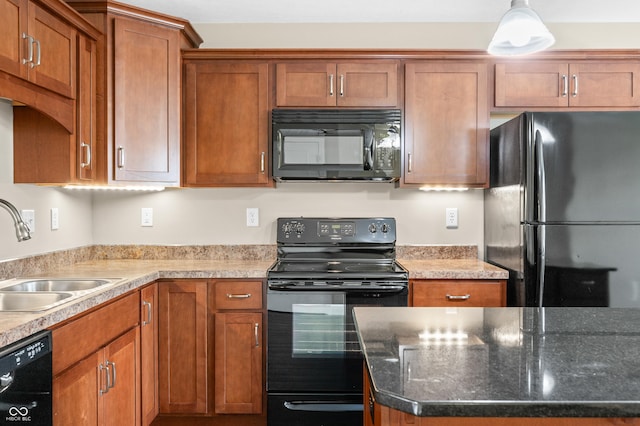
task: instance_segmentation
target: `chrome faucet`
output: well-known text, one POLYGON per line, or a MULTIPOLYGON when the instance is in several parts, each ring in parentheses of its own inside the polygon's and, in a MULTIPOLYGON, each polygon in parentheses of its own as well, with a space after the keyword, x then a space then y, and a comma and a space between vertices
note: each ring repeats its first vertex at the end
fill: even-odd
POLYGON ((0 199, 0 206, 6 209, 10 214, 14 222, 16 230, 16 235, 19 242, 27 240, 31 238, 30 231, 28 225, 23 221, 21 216, 15 206, 6 200, 0 199))

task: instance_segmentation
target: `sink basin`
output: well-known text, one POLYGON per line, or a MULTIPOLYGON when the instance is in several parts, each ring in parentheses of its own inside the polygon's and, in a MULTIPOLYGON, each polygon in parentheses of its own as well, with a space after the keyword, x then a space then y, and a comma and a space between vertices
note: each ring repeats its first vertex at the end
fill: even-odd
POLYGON ((47 310, 64 303, 67 303, 101 289, 122 279, 119 278, 98 278, 94 279, 80 278, 19 278, 0 282, 0 312, 20 311, 27 312, 34 312, 47 310))
POLYGON ((2 292, 8 291, 29 292, 53 292, 57 291, 66 292, 73 291, 71 292, 92 290, 111 283, 113 281, 102 279, 34 279, 20 282, 15 284, 0 288, 2 292))
POLYGON ((65 302, 74 295, 73 293, 65 292, 41 292, 37 293, 31 292, 0 292, 0 311, 41 311, 49 309, 57 305, 65 302))

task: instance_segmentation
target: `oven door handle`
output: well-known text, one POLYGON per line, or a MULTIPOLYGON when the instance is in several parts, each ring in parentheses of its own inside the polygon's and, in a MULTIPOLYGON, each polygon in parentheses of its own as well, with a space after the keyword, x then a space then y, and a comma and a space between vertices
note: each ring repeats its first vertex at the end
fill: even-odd
POLYGON ((333 285, 311 286, 297 285, 292 283, 274 284, 273 283, 268 285, 268 290, 273 291, 284 291, 291 290, 298 291, 325 292, 340 291, 350 293, 354 293, 358 292, 365 293, 399 293, 405 290, 407 286, 401 284, 395 285, 365 286, 346 285, 341 286, 333 285))
POLYGON ((352 412, 363 411, 363 404, 348 402, 333 401, 329 402, 323 401, 285 401, 284 404, 285 408, 292 411, 326 412, 352 412))

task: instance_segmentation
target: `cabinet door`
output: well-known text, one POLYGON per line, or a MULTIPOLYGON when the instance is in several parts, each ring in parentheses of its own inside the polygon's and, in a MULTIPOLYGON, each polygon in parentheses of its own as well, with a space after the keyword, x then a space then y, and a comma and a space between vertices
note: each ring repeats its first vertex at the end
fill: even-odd
POLYGON ((569 100, 569 105, 573 107, 635 107, 640 106, 640 63, 636 61, 631 61, 620 63, 592 62, 570 63, 571 89, 569 100))
POLYGON ((145 426, 150 425, 153 420, 157 415, 159 410, 158 405, 158 307, 157 303, 158 295, 157 283, 146 287, 141 290, 141 319, 140 317, 141 331, 141 400, 142 424, 145 426))
POLYGON ((262 313, 216 313, 215 321, 215 413, 258 414, 262 413, 262 313))
POLYGON ((330 63, 320 62, 283 63, 276 65, 276 81, 277 106, 318 107, 326 106, 393 107, 398 105, 398 79, 397 75, 398 63, 394 61, 376 61, 378 62, 330 63))
POLYGON ((412 306, 435 307, 502 307, 506 306, 506 282, 503 280, 412 280, 412 306))
POLYGON ((208 382, 207 378, 208 350, 207 323, 208 319, 207 306, 207 281, 176 281, 159 283, 159 349, 159 404, 161 413, 207 413, 207 394, 208 382))
POLYGON ((82 182, 89 181, 97 178, 96 169, 96 157, 97 153, 96 144, 96 75, 96 42, 80 36, 78 42, 78 84, 77 99, 76 156, 75 161, 77 165, 77 180, 82 182))
POLYGON ((336 88, 336 63, 313 62, 311 63, 280 63, 276 65, 276 102, 277 106, 296 106, 300 107, 313 106, 335 106, 337 93, 336 88))
POLYGON ((177 31, 169 30, 147 23, 126 19, 116 18, 114 30, 114 115, 114 179, 118 181, 128 181, 141 182, 149 181, 165 183, 169 185, 177 185, 179 180, 180 125, 180 100, 181 86, 179 35, 177 31))
POLYGON ((102 362, 103 350, 100 350, 77 363, 72 367, 54 378, 52 391, 53 407, 53 425, 58 426, 74 426, 79 425, 92 426, 102 424, 102 418, 98 416, 102 411, 103 399, 99 397, 99 390, 103 388, 104 371, 98 369, 102 362))
POLYGON ((140 339, 139 328, 136 327, 111 343, 105 349, 105 365, 108 369, 110 376, 108 392, 103 395, 104 401, 104 424, 116 426, 129 425, 140 426, 140 389, 139 385, 140 369, 140 339))
POLYGON ((268 103, 268 64, 253 62, 206 61, 197 63, 188 63, 185 68, 185 139, 184 150, 185 186, 272 186, 268 171, 269 112, 268 103))
POLYGON ((337 79, 336 86, 338 106, 377 107, 394 107, 398 105, 398 79, 397 72, 398 66, 397 62, 385 63, 340 63, 337 67, 337 79))
POLYGON ((23 62, 24 54, 23 49, 26 43, 22 38, 22 33, 26 32, 27 24, 27 0, 0 0, 0 70, 19 77, 26 78, 27 74, 27 67, 23 62))
POLYGON ((69 98, 76 98, 76 30, 30 1, 29 6, 29 13, 28 34, 34 38, 32 46, 34 51, 32 65, 29 65, 29 80, 40 86, 58 93, 69 98))
POLYGON ((489 120, 487 100, 487 67, 486 63, 461 62, 419 62, 406 64, 405 151, 404 184, 413 184, 475 186, 481 187, 486 185, 488 172, 488 134, 489 120))
POLYGON ((567 62, 531 61, 519 62, 497 63, 495 67, 495 107, 567 107, 569 100, 569 71, 567 62))

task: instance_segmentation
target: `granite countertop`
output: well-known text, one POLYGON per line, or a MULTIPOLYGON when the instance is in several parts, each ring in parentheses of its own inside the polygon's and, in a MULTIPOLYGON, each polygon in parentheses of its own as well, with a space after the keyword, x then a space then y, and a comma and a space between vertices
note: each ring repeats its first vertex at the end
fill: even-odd
MULTIPOLYGON (((0 347, 47 328, 120 295, 161 278, 177 279, 182 278, 264 278, 276 255, 275 246, 133 246, 96 246, 44 255, 37 259, 21 259, 3 262, 0 266, 0 277, 40 277, 121 278, 117 283, 73 301, 43 312, 0 312, 0 347)), ((507 278, 507 272, 477 259, 477 248, 473 246, 409 246, 399 248, 399 262, 409 270, 409 278, 499 279, 507 278)))
POLYGON ((120 260, 91 260, 56 269, 52 272, 33 276, 52 278, 60 277, 69 278, 121 278, 117 283, 66 304, 41 312, 0 312, 0 347, 21 339, 116 297, 161 278, 177 279, 182 278, 202 279, 219 278, 265 278, 267 270, 273 262, 261 260, 252 261, 244 260, 143 260, 124 259, 120 260))
POLYGON ((508 279, 508 271, 482 261, 477 259, 407 259, 401 258, 397 261, 408 270, 410 279, 508 279))
POLYGON ((527 417, 640 417, 640 310, 605 308, 417 308, 355 307, 354 311, 358 333, 365 357, 376 403, 418 416, 527 417))

